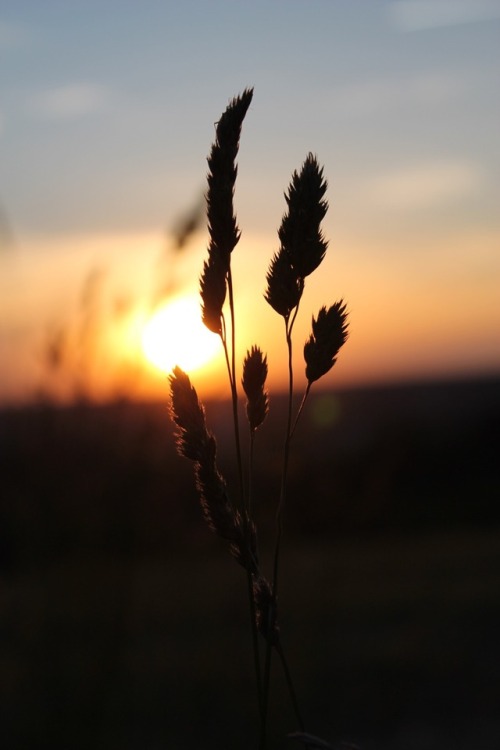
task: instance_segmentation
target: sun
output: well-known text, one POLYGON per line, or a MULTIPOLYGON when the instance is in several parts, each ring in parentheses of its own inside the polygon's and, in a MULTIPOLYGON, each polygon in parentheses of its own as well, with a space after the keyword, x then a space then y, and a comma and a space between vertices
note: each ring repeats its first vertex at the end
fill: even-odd
POLYGON ((164 372, 169 372, 177 365, 188 372, 199 368, 206 364, 220 352, 221 344, 219 336, 209 331, 201 322, 200 303, 198 298, 187 296, 173 300, 153 313, 143 328, 141 339, 143 351, 148 361, 164 372))

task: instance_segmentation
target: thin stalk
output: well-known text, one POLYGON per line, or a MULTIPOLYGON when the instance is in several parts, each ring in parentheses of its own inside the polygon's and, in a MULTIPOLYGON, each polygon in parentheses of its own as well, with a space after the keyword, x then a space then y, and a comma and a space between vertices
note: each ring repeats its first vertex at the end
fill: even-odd
POLYGON ((294 385, 293 360, 292 330, 298 313, 299 305, 297 305, 290 320, 285 318, 285 327, 288 356, 288 398, 287 421, 283 454, 283 462, 279 502, 276 514, 276 521, 277 533, 274 557, 273 576, 273 584, 272 588, 274 601, 276 602, 278 587, 279 559, 281 540, 283 529, 283 516, 286 498, 289 459, 292 430, 293 391, 294 385))
POLYGON ((277 643, 276 649, 281 661, 292 702, 299 728, 301 732, 305 731, 304 723, 302 719, 294 686, 293 683, 289 667, 283 650, 281 644, 277 643))
MULTIPOLYGON (((293 380, 293 359, 292 330, 298 311, 297 306, 291 319, 285 317, 285 327, 288 355, 288 373, 289 377, 287 422, 283 452, 283 462, 279 501, 276 513, 276 537, 273 564, 272 597, 275 608, 277 599, 279 570, 279 561, 283 528, 283 512, 285 504, 291 438, 292 434, 293 380)), ((272 654, 272 643, 268 640, 266 645, 263 692, 264 700, 264 725, 261 737, 261 750, 265 747, 266 728, 270 685, 270 677, 272 654)), ((287 667, 285 673, 292 700, 295 711, 297 702, 287 667)), ((282 663, 286 664, 282 651, 281 650, 282 663)), ((300 714, 296 714, 298 719, 300 714)), ((278 643, 277 649, 280 648, 278 643)))
POLYGON ((235 346, 235 318, 233 289, 231 268, 229 268, 227 280, 228 284, 228 291, 231 322, 231 361, 226 357, 230 373, 229 375, 231 388, 233 415, 238 472, 239 477, 240 491, 242 510, 246 510, 245 488, 244 488, 243 465, 241 447, 239 424, 238 407, 238 399, 236 381, 235 346))
POLYGON ((274 601, 276 601, 278 588, 279 559, 281 540, 283 529, 283 512, 285 504, 291 435, 293 398, 293 383, 292 342, 291 334, 295 316, 294 316, 289 325, 287 320, 286 329, 286 337, 288 352, 288 369, 289 379, 287 421, 283 454, 283 463, 280 492, 280 497, 276 515, 276 542, 274 555, 273 576, 273 584, 272 588, 274 601))
POLYGON ((248 514, 250 519, 252 518, 253 506, 253 480, 254 458, 255 434, 254 430, 250 429, 249 447, 248 468, 248 476, 247 485, 248 489, 247 502, 248 514))
MULTIPOLYGON (((290 671, 289 666, 282 647, 280 643, 274 645, 280 658, 292 703, 293 710, 295 714, 299 729, 301 732, 305 732, 305 726, 301 714, 296 693, 290 671)), ((265 675, 268 676, 271 664, 271 649, 266 650, 266 656, 265 675)), ((266 734, 265 730, 261 736, 261 741, 260 750, 264 750, 266 746, 266 734), (262 737, 263 737, 264 744, 262 744, 262 737)), ((265 719, 267 716, 267 703, 265 709, 265 719)), ((310 747, 306 744, 306 748, 310 747)))
MULTIPOLYGON (((259 707, 261 723, 261 727, 265 724, 264 715, 264 702, 262 688, 262 674, 260 657, 259 638, 257 626, 257 615, 251 575, 247 575, 250 609, 252 620, 252 634, 255 669, 258 687, 259 707)), ((252 517, 254 455, 255 435, 254 431, 250 430, 249 453, 248 478, 248 487, 247 502, 248 518, 251 523, 252 517)), ((244 527, 245 535, 249 536, 247 522, 244 527)))
POLYGON ((267 723, 269 700, 270 675, 272 651, 272 646, 268 640, 266 643, 265 658, 263 682, 263 697, 262 712, 261 731, 259 745, 259 750, 266 750, 267 744, 267 723))
POLYGON ((236 381, 235 330, 235 321, 234 298, 231 269, 229 268, 227 279, 230 315, 231 319, 231 359, 229 355, 226 335, 223 342, 231 390, 233 418, 241 503, 241 513, 245 543, 245 553, 247 557, 246 571, 247 575, 247 586, 251 623, 252 643, 258 698, 261 727, 263 722, 263 700, 261 666, 255 602, 253 592, 253 582, 250 567, 251 549, 249 527, 249 502, 245 491, 238 411, 238 398, 236 381))
POLYGON ((292 428, 290 437, 292 437, 295 431, 296 427, 305 405, 308 396, 310 391, 311 385, 309 381, 306 389, 301 403, 299 408, 292 428))
POLYGON ((220 335, 225 357, 226 364, 230 385, 231 395, 233 395, 233 380, 230 361, 227 340, 226 328, 224 316, 222 316, 222 331, 220 335))

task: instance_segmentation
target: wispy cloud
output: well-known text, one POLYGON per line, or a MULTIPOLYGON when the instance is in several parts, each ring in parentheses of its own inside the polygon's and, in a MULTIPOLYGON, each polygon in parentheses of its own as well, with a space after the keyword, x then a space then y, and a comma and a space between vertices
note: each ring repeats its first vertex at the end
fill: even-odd
POLYGON ((372 204, 387 209, 401 211, 418 211, 452 203, 465 197, 469 197, 478 191, 485 182, 485 177, 480 167, 473 162, 456 162, 438 163, 432 162, 406 168, 378 176, 367 182, 365 188, 368 198, 372 204))
POLYGON ((389 20, 398 30, 406 32, 417 31, 481 22, 500 19, 500 3, 496 0, 399 0, 389 3, 388 10, 389 20))
POLYGON ((92 113, 101 109, 107 101, 108 91, 103 85, 81 82, 47 89, 35 95, 30 102, 30 109, 39 116, 49 119, 75 119, 92 113))

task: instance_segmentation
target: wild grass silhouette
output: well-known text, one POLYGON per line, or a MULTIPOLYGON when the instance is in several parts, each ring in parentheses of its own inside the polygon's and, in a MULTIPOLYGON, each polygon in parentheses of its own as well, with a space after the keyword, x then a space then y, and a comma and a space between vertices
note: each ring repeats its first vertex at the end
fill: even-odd
POLYGON ((310 748, 331 748, 327 742, 307 732, 282 642, 278 616, 279 572, 292 438, 312 385, 331 370, 347 337, 347 311, 343 299, 321 309, 312 322, 312 333, 303 348, 307 386, 298 411, 294 414, 293 332, 307 278, 320 266, 328 247, 321 228, 328 206, 325 196, 327 183, 316 157, 310 152, 298 171, 294 171, 286 195, 287 208, 278 231, 280 245, 269 266, 265 299, 283 320, 288 357, 288 400, 284 433, 280 492, 275 502, 276 529, 271 569, 269 573, 263 571, 259 553, 258 532, 253 512, 254 456, 257 430, 265 421, 269 407, 269 396, 266 389, 267 357, 256 344, 247 352, 242 368, 242 387, 245 395, 250 447, 248 465, 244 468, 239 410, 238 376, 235 356, 236 341, 235 293, 231 264, 232 255, 240 238, 233 202, 237 171, 236 161, 243 122, 253 98, 253 89, 249 88, 230 102, 216 125, 216 136, 208 158, 207 214, 209 235, 208 257, 204 262, 200 282, 203 321, 209 330, 220 336, 225 355, 231 397, 238 484, 235 501, 218 466, 216 439, 207 426, 205 411, 187 374, 177 366, 170 377, 172 417, 177 427, 177 446, 179 454, 192 461, 203 513, 208 526, 226 542, 231 553, 246 573, 259 719, 258 750, 268 748, 268 718, 271 684, 271 661, 275 653, 282 665, 297 728, 288 735, 310 748))

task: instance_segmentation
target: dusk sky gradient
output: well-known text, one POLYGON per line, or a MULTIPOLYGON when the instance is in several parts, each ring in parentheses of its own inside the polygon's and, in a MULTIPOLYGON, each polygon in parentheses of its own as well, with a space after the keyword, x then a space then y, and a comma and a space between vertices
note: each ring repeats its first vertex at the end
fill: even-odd
MULTIPOLYGON (((301 351, 313 313, 343 296, 351 312, 351 336, 324 386, 500 373, 500 0, 355 0, 293 0, 213 1, 24 0, 0 3, 0 404, 47 398, 161 397, 166 392, 165 375, 145 365, 138 344, 141 327, 156 305, 172 296, 196 293, 208 237, 203 224, 181 251, 174 250, 172 234, 182 217, 198 203, 205 186, 206 159, 214 134, 214 124, 232 96, 254 85, 254 99, 243 126, 235 204, 242 238, 233 256, 241 351, 258 342, 269 354, 271 384, 283 385, 283 322, 263 301, 266 269, 278 243, 276 232, 285 209, 284 190, 310 150, 324 166, 330 207, 323 229, 330 245, 324 264, 308 280, 296 332, 297 371, 303 372, 301 351)), ((222 357, 197 375, 201 392, 220 393, 222 357)))

